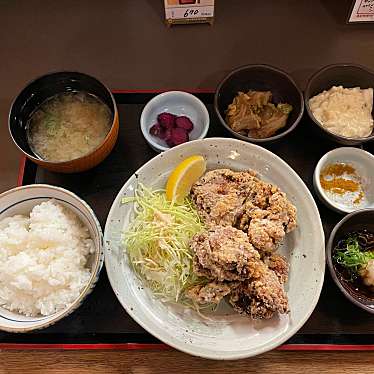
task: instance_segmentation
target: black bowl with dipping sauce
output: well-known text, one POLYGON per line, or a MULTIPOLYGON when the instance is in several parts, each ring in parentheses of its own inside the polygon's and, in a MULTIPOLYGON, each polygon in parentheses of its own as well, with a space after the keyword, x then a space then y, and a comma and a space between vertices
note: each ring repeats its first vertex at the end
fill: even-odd
POLYGON ((347 137, 332 133, 323 127, 320 123, 313 115, 309 106, 309 100, 318 94, 335 86, 342 86, 346 88, 360 87, 361 89, 370 88, 374 88, 374 72, 365 67, 359 65, 342 63, 344 64, 336 64, 327 66, 318 71, 309 79, 304 95, 306 110, 310 118, 315 125, 319 133, 331 140, 340 144, 352 146, 364 143, 374 139, 374 130, 369 137, 355 138, 347 137))
POLYGON ((40 77, 32 81, 21 91, 12 104, 9 115, 9 129, 12 139, 21 152, 32 161, 51 171, 67 173, 79 172, 90 169, 98 164, 106 158, 113 148, 118 137, 119 127, 118 111, 113 96, 108 88, 95 78, 83 73, 75 72, 55 72, 40 77), (91 152, 81 157, 66 161, 59 162, 43 160, 34 153, 30 147, 27 134, 27 127, 31 116, 40 105, 56 95, 69 92, 84 92, 93 95, 102 101, 109 109, 111 113, 111 126, 109 132, 102 143, 95 149, 91 152))
POLYGON ((329 270, 334 281, 338 287, 347 299, 359 307, 369 312, 374 314, 374 293, 369 292, 367 287, 357 280, 353 282, 347 280, 343 270, 333 259, 335 247, 344 236, 352 232, 367 230, 374 233, 374 209, 363 209, 351 213, 344 217, 334 228, 327 243, 326 254, 329 270))
POLYGON ((216 90, 214 100, 214 108, 221 124, 235 137, 249 142, 261 144, 268 143, 281 139, 295 129, 302 117, 304 109, 304 102, 302 93, 292 78, 288 74, 277 68, 267 65, 247 65, 238 68, 231 72, 221 81, 216 90), (248 92, 249 90, 260 91, 272 91, 272 102, 276 104, 281 103, 287 103, 292 105, 292 110, 288 117, 286 126, 277 131, 274 135, 263 139, 246 136, 235 131, 226 123, 226 111, 239 91, 244 92, 248 92))

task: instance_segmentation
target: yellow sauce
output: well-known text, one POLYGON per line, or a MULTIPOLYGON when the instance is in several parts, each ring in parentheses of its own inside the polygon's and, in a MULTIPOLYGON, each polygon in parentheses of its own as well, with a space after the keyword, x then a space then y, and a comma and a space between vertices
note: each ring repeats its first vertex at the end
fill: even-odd
POLYGON ((323 190, 327 191, 334 194, 343 195, 350 192, 351 193, 358 192, 358 196, 354 198, 353 203, 358 205, 364 197, 364 193, 362 189, 360 178, 356 171, 354 167, 348 164, 342 163, 335 163, 327 166, 321 171, 320 176, 320 183, 323 190))

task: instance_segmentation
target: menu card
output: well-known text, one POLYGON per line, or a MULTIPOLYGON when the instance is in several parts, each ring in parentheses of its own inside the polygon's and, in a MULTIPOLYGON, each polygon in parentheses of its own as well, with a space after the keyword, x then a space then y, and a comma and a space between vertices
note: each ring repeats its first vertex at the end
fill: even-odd
POLYGON ((197 23, 212 23, 214 18, 214 0, 164 0, 165 8, 165 13, 166 21, 168 25, 176 24, 197 23))
POLYGON ((374 0, 355 0, 352 5, 351 12, 349 16, 348 21, 349 23, 362 22, 374 22, 374 0))

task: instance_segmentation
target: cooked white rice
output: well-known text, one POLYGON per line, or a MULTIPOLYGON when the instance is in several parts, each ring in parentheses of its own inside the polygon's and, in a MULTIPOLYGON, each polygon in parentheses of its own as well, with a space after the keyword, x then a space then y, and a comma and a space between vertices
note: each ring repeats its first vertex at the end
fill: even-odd
POLYGON ((29 316, 49 315, 66 308, 78 297, 90 279, 90 270, 85 267, 88 254, 94 252, 94 246, 88 230, 75 214, 52 199, 34 207, 28 217, 18 215, 0 220, 0 305, 9 310, 29 316))

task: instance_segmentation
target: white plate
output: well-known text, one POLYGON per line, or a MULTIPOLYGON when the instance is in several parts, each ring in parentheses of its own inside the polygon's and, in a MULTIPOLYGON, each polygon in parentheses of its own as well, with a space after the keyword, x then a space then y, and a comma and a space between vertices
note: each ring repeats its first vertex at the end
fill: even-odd
POLYGON ((147 331, 170 346, 193 355, 214 359, 237 359, 253 356, 271 350, 287 340, 301 328, 312 312, 318 300, 323 283, 325 266, 325 254, 324 235, 320 218, 316 205, 308 189, 293 169, 277 156, 261 147, 239 140, 220 138, 210 138, 186 143, 157 156, 140 168, 125 184, 114 201, 107 220, 104 237, 106 269, 114 292, 129 315, 147 331), (298 228, 288 235, 279 251, 290 260, 290 269, 289 280, 286 286, 291 310, 290 315, 277 317, 266 321, 254 321, 237 313, 225 305, 216 312, 210 315, 211 321, 205 320, 192 311, 181 307, 165 305, 154 297, 132 270, 121 244, 121 236, 123 229, 127 227, 134 214, 132 204, 121 205, 122 196, 132 196, 138 181, 157 188, 163 187, 171 171, 179 162, 187 157, 196 154, 203 155, 207 160, 208 169, 229 168, 240 170, 251 168, 257 171, 264 180, 277 184, 288 196, 298 209, 298 228))

